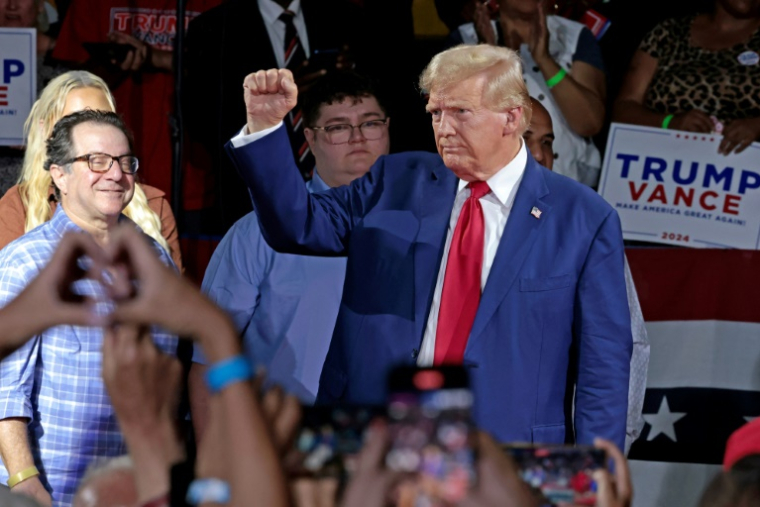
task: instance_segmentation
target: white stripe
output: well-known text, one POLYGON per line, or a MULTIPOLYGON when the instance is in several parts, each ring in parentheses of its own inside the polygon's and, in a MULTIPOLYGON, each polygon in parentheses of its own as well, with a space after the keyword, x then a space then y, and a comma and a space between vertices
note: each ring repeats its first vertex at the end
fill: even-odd
POLYGON ((302 155, 299 160, 299 162, 303 162, 303 160, 307 157, 310 152, 310 148, 308 147, 307 147, 302 155))
POLYGON ((303 117, 301 116, 298 121, 292 128, 295 131, 297 131, 302 124, 303 120, 303 117))
POLYGON ((760 391, 760 377, 758 373, 758 359, 760 355, 760 324, 741 322, 707 320, 703 321, 677 321, 647 322, 646 326, 651 345, 651 352, 647 388, 701 387, 760 391))
POLYGON ((629 460, 634 494, 633 507, 658 507, 695 506, 708 483, 712 480, 713 476, 721 469, 720 465, 653 462, 629 460))

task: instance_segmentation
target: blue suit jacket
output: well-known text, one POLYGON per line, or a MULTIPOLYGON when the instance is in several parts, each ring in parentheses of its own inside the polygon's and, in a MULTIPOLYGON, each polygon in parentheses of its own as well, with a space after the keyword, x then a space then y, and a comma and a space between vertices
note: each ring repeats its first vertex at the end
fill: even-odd
MULTIPOLYGON (((485 287, 464 356, 475 395, 475 422, 502 441, 567 442, 591 443, 595 435, 609 438, 622 449, 625 435, 629 370, 632 342, 623 268, 623 245, 618 215, 603 199, 587 187, 542 168, 530 157, 485 287), (530 214, 533 206, 542 211, 539 219, 530 214)), ((413 364, 421 344, 444 247, 449 219, 459 180, 434 153, 406 153, 381 157, 366 176, 348 185, 317 195, 308 193, 293 162, 284 127, 240 149, 227 144, 229 154, 249 186, 264 234, 273 249, 302 254, 348 256, 345 286, 334 334, 320 379, 318 402, 383 403, 388 367, 400 363, 413 364)))

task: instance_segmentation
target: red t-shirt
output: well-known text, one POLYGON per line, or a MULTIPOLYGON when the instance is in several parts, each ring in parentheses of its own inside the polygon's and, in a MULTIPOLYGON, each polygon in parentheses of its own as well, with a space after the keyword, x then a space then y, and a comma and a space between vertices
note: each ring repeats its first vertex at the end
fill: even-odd
MULTIPOLYGON (((108 42, 108 34, 112 31, 123 32, 147 43, 156 49, 171 50, 176 30, 176 0, 73 0, 63 23, 53 56, 60 60, 85 63, 90 57, 81 44, 85 42, 108 42)), ((135 135, 135 151, 141 162, 139 172, 140 181, 163 190, 170 200, 171 184, 171 140, 169 119, 173 108, 173 74, 165 71, 145 71, 131 74, 112 91, 116 101, 118 111, 135 135)), ((185 25, 202 12, 220 4, 222 0, 188 0, 187 5, 185 25)))

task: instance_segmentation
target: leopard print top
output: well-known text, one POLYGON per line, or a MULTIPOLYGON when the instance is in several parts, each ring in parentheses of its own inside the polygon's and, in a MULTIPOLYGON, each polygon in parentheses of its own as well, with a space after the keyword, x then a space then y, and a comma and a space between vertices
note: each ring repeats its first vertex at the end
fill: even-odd
POLYGON ((647 92, 645 102, 646 107, 663 114, 674 114, 698 108, 724 122, 736 119, 760 117, 760 63, 745 65, 739 62, 739 54, 751 60, 760 54, 760 29, 756 30, 749 41, 724 50, 714 51, 696 47, 690 44, 690 29, 695 16, 666 20, 655 27, 644 39, 639 48, 658 60, 658 65, 647 92))

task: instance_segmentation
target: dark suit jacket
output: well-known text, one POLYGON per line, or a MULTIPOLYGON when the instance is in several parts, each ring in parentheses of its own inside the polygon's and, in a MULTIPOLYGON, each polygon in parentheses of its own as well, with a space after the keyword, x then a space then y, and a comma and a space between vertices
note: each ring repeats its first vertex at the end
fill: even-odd
MULTIPOLYGON (((475 422, 502 441, 571 442, 590 444, 597 435, 608 438, 622 448, 625 435, 629 370, 632 342, 623 268, 623 244, 618 215, 600 196, 581 184, 543 168, 530 156, 486 284, 465 352, 464 364, 469 367, 475 398, 475 422), (573 384, 576 388, 574 426, 571 417, 573 384), (533 206, 542 211, 539 219, 530 214, 533 206)), ((459 180, 435 154, 413 152, 381 157, 366 176, 349 185, 320 194, 308 194, 289 155, 286 131, 282 128, 238 150, 227 144, 229 154, 250 187, 265 238, 274 249, 301 254, 348 255, 344 293, 334 334, 321 376, 318 402, 384 402, 387 368, 398 363, 414 363, 424 333, 445 242, 450 215, 459 180)))
MULTIPOLYGON (((203 171, 211 171, 214 188, 206 188, 205 204, 215 202, 215 213, 211 220, 218 230, 201 232, 223 233, 237 220, 252 210, 250 198, 243 182, 234 170, 224 152, 224 143, 237 132, 245 122, 245 110, 242 99, 242 84, 247 75, 258 70, 278 67, 265 24, 255 0, 231 0, 198 16, 189 25, 185 60, 186 76, 184 88, 184 124, 187 132, 188 148, 185 153, 185 160, 194 168, 185 175, 190 178, 200 178, 203 171)), ((334 0, 301 0, 311 50, 339 48, 353 39, 360 13, 345 2, 334 0)))

